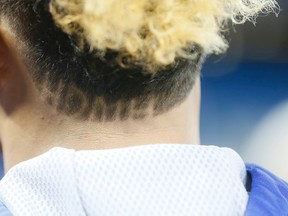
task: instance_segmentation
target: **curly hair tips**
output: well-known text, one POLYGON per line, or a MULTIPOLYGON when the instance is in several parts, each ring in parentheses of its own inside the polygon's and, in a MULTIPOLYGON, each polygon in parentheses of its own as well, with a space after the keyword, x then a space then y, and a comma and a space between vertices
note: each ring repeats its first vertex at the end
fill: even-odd
POLYGON ((104 0, 52 0, 50 6, 50 10, 56 23, 68 34, 77 36, 80 44, 88 44, 91 49, 104 53, 108 50, 112 50, 119 53, 120 64, 126 64, 128 58, 128 63, 138 64, 147 68, 157 68, 173 64, 177 58, 189 58, 193 57, 190 47, 196 44, 203 48, 205 54, 218 53, 225 51, 228 45, 222 34, 228 23, 233 23, 238 24, 246 21, 250 21, 254 22, 256 17, 262 13, 267 14, 271 12, 278 13, 279 7, 275 0, 104 0), (122 59, 126 59, 126 63, 123 63, 122 59))

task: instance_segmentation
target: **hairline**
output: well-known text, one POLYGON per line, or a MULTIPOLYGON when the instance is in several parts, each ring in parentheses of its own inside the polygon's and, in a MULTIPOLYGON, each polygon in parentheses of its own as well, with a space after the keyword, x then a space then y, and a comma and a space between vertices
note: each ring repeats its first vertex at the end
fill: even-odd
MULTIPOLYGON (((147 110, 152 110, 152 115, 159 115, 171 109, 185 100, 189 94, 199 73, 203 57, 203 53, 200 47, 195 47, 197 52, 195 59, 189 60, 178 60, 178 65, 170 68, 166 71, 159 72, 155 75, 145 79, 145 74, 139 75, 143 72, 138 68, 129 71, 115 66, 111 67, 112 70, 118 70, 117 75, 122 76, 127 80, 127 76, 123 73, 134 73, 146 82, 145 84, 141 83, 143 88, 148 86, 148 90, 144 90, 138 89, 139 95, 133 95, 133 92, 129 93, 129 89, 125 89, 126 93, 115 98, 111 95, 104 93, 101 95, 89 93, 83 86, 79 87, 78 82, 68 81, 69 77, 64 75, 69 73, 68 66, 67 62, 67 70, 63 67, 55 66, 53 60, 54 54, 61 57, 61 43, 58 47, 58 53, 49 54, 42 58, 41 55, 45 55, 44 50, 50 47, 43 46, 42 49, 36 50, 42 45, 32 40, 30 35, 21 27, 23 23, 19 15, 11 18, 11 14, 6 15, 10 22, 14 22, 12 28, 16 35, 24 45, 21 48, 21 54, 25 57, 26 65, 32 76, 34 82, 49 105, 55 108, 58 112, 84 120, 113 121, 117 119, 124 120, 128 119, 132 116, 135 119, 141 119, 147 116, 147 110), (39 71, 45 71, 43 75, 39 75, 39 71), (156 85, 150 85, 155 81, 156 85), (56 70, 51 69, 54 65, 56 70), (151 109, 151 101, 153 106, 151 109), (154 92, 153 87, 156 89, 154 92)), ((60 31, 61 37, 69 38, 66 34, 60 31)), ((110 67, 101 63, 101 67, 105 68, 110 67)), ((55 32, 59 31, 55 25, 55 32)), ((83 72, 86 70, 78 68, 83 72)), ((63 61, 66 59, 57 58, 63 61)))

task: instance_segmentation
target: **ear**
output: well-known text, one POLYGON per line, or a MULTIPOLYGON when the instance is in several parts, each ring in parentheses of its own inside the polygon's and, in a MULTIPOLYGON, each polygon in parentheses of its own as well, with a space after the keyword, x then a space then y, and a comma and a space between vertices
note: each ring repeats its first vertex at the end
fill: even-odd
POLYGON ((18 66, 17 58, 16 57, 16 53, 13 51, 11 46, 9 46, 8 39, 7 37, 0 28, 0 83, 5 77, 5 75, 8 75, 7 72, 14 69, 18 66))
POLYGON ((25 97, 26 93, 26 85, 22 68, 15 51, 13 48, 12 44, 7 41, 9 41, 6 35, 0 30, 0 107, 5 111, 6 115, 8 115, 15 111, 15 110, 23 101, 25 97))
POLYGON ((1 30, 0 32, 0 81, 2 80, 3 72, 6 65, 7 67, 7 62, 8 58, 7 53, 8 55, 8 48, 5 38, 4 40, 4 36, 1 30))

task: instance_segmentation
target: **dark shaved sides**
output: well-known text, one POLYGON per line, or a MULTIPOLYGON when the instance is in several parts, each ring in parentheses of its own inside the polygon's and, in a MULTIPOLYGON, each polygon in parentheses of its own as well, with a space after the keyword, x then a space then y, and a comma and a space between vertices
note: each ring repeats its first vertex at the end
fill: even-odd
POLYGON ((67 115, 76 117, 83 120, 104 121, 135 119, 141 119, 151 114, 156 115, 164 113, 185 100, 192 88, 201 66, 203 55, 202 49, 195 45, 191 47, 194 59, 177 59, 176 64, 161 70, 153 75, 144 71, 140 66, 132 66, 128 68, 121 68, 116 61, 117 52, 109 51, 102 57, 94 51, 90 51, 88 44, 80 51, 73 35, 68 35, 55 25, 48 9, 49 0, 0 0, 0 17, 8 20, 11 28, 24 46, 20 48, 25 62, 36 85, 46 99, 48 105, 67 115))

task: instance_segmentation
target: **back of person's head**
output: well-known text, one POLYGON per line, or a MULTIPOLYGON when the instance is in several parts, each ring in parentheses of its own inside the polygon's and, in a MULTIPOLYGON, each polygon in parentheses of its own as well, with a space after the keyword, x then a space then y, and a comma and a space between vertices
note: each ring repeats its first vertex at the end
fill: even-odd
POLYGON ((199 73, 202 61, 208 54, 224 52, 228 46, 223 34, 231 23, 242 23, 248 20, 253 21, 260 12, 269 12, 274 10, 277 3, 273 0, 203 0, 199 1, 191 0, 53 0, 0 0, 0 7, 1 25, 6 27, 17 42, 16 47, 34 83, 47 103, 59 112, 74 117, 87 120, 100 121, 125 120, 131 118, 136 119, 143 118, 148 115, 157 115, 165 112, 184 101, 189 94, 199 73))

